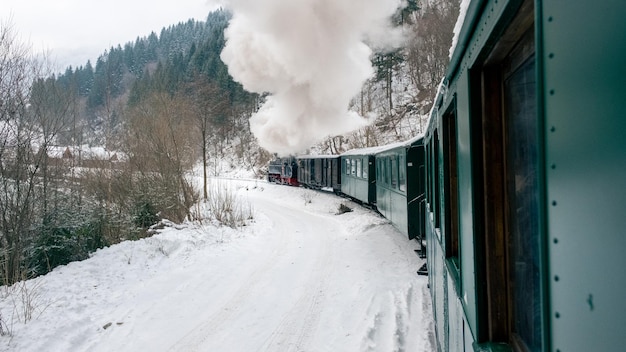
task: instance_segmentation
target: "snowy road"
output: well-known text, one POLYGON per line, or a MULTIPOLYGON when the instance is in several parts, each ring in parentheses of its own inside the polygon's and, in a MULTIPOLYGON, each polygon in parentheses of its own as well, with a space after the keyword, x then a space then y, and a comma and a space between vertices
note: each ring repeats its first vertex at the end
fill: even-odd
POLYGON ((342 232, 339 223, 317 216, 304 213, 264 199, 254 199, 254 206, 261 213, 269 218, 273 232, 264 238, 272 243, 265 243, 269 250, 257 253, 244 259, 246 263, 228 269, 241 279, 235 287, 230 287, 230 300, 209 308, 212 312, 209 317, 184 336, 172 347, 171 351, 224 351, 228 350, 249 351, 293 351, 314 350, 307 346, 317 329, 327 286, 330 282, 335 255, 332 244, 333 235, 342 232), (264 333, 255 338, 251 336, 242 339, 240 334, 244 334, 249 326, 264 326, 264 333))
MULTIPOLYGON (((414 274, 422 262, 413 251, 417 244, 407 240, 382 217, 352 203, 353 212, 335 216, 339 204, 346 201, 332 195, 296 188, 238 181, 229 181, 242 197, 253 206, 256 221, 242 231, 196 225, 169 229, 154 237, 135 242, 128 242, 99 251, 91 259, 60 268, 37 280, 46 308, 36 320, 13 326, 13 338, 0 337, 0 350, 39 351, 295 351, 432 351, 432 316, 426 278, 414 274)), ((0 304, 0 310, 5 316, 10 306, 6 301, 0 304)))

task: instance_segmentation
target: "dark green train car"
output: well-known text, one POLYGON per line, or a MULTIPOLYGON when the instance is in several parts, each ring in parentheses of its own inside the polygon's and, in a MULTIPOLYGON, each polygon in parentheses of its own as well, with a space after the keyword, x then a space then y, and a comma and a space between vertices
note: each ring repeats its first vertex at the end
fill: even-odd
POLYGON ((341 192, 346 195, 365 204, 376 205, 376 178, 374 158, 374 148, 364 148, 351 150, 341 155, 341 192))
POLYGON ((339 192, 341 188, 340 156, 335 155, 321 155, 319 156, 301 156, 297 157, 298 169, 298 182, 304 186, 315 189, 323 189, 335 192, 339 192))
POLYGON ((626 109, 626 1, 491 0, 470 2, 451 61, 436 100, 425 139, 427 166, 427 260, 439 351, 545 351, 562 352, 585 351, 623 351, 626 347, 626 253, 626 109))
POLYGON ((425 210, 424 153, 424 148, 421 137, 406 142, 393 144, 377 152, 375 156, 376 164, 376 205, 379 212, 410 239, 417 238, 421 243, 425 236, 424 219, 425 210))

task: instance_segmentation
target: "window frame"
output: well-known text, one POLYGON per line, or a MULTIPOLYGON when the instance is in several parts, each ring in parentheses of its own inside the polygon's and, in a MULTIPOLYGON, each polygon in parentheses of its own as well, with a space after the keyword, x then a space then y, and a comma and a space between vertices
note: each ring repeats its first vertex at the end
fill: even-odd
POLYGON ((398 165, 399 169, 398 176, 398 180, 399 190, 404 193, 406 193, 407 189, 407 170, 406 155, 404 154, 400 154, 398 158, 398 165))
MULTIPOLYGON (((479 323, 478 338, 479 342, 491 341, 508 343, 514 351, 525 352, 529 350, 514 329, 514 306, 519 303, 512 298, 514 281, 510 260, 512 243, 510 206, 511 198, 507 177, 510 179, 510 157, 507 153, 510 146, 507 134, 508 120, 504 86, 507 79, 531 57, 537 58, 534 30, 534 1, 524 0, 499 39, 492 44, 484 60, 470 70, 470 100, 480 102, 471 107, 471 115, 478 117, 471 120, 473 191, 474 205, 479 208, 474 211, 474 232, 481 235, 475 236, 476 256, 478 261, 477 280, 485 284, 478 286, 479 323)), ((539 270, 539 281, 540 289, 539 300, 541 324, 540 350, 548 347, 548 322, 544 308, 547 303, 544 283, 546 275, 539 270)), ((537 104, 535 115, 537 126, 542 117, 537 104)), ((543 258, 541 242, 536 249, 538 257, 543 258)), ((535 83, 535 103, 539 94, 539 84, 535 83)), ((545 199, 541 184, 539 190, 539 199, 545 199)), ((539 128, 536 143, 540 143, 541 138, 539 128)), ((536 166, 540 168, 540 160, 536 159, 536 166)), ((541 239, 543 230, 537 228, 541 239)), ((538 67, 534 70, 536 79, 538 67)))
POLYGON ((390 155, 388 158, 389 162, 390 174, 390 185, 392 189, 397 189, 398 187, 398 170, 397 159, 395 155, 390 155))
POLYGON ((458 151, 457 142, 458 137, 457 130, 457 122, 456 99, 454 97, 451 105, 447 112, 442 116, 443 128, 443 142, 444 156, 443 161, 444 183, 444 217, 445 221, 444 232, 446 257, 450 259, 459 273, 461 269, 460 264, 460 234, 459 211, 458 176, 458 159, 457 155, 458 151))
POLYGON ((365 156, 362 160, 362 166, 363 164, 362 171, 362 176, 364 179, 368 179, 369 173, 369 160, 368 156, 365 156))

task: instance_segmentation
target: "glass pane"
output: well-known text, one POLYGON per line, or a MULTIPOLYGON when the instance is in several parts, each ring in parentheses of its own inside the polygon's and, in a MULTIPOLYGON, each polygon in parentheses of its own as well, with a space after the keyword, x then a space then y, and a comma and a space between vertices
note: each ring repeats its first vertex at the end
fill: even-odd
POLYGON ((401 191, 406 191, 406 166, 405 157, 406 156, 403 155, 399 156, 399 187, 401 191))
POLYGON ((397 188, 397 164, 396 157, 394 156, 392 157, 390 157, 391 177, 391 185, 393 189, 397 188))
POLYGON ((356 160, 357 164, 357 172, 356 177, 362 177, 362 159, 358 159, 356 160))
POLYGON ((368 159, 369 158, 365 157, 362 162, 363 162, 363 166, 362 177, 366 179, 368 178, 368 159))
POLYGON ((511 290, 513 309, 513 332, 526 346, 529 351, 540 351, 542 326, 539 260, 540 260, 540 230, 538 221, 539 211, 538 159, 537 151, 538 137, 537 125, 535 67, 534 57, 527 61, 505 81, 505 92, 507 140, 506 148, 507 156, 507 178, 509 213, 509 238, 511 290))

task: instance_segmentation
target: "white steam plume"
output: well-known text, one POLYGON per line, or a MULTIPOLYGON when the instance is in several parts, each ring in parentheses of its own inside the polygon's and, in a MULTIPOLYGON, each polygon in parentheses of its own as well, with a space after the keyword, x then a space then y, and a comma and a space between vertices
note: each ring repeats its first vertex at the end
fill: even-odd
POLYGON ((226 0, 227 6, 232 10, 233 16, 225 33, 227 41, 220 58, 228 65, 229 73, 249 91, 270 94, 265 103, 250 120, 251 129, 264 149, 283 155, 300 152, 327 137, 346 133, 366 125, 368 121, 354 112, 347 109, 351 98, 359 92, 363 84, 373 73, 370 58, 372 51, 364 42, 379 46, 387 45, 392 46, 400 42, 399 34, 388 27, 389 19, 401 4, 403 0, 226 0))

